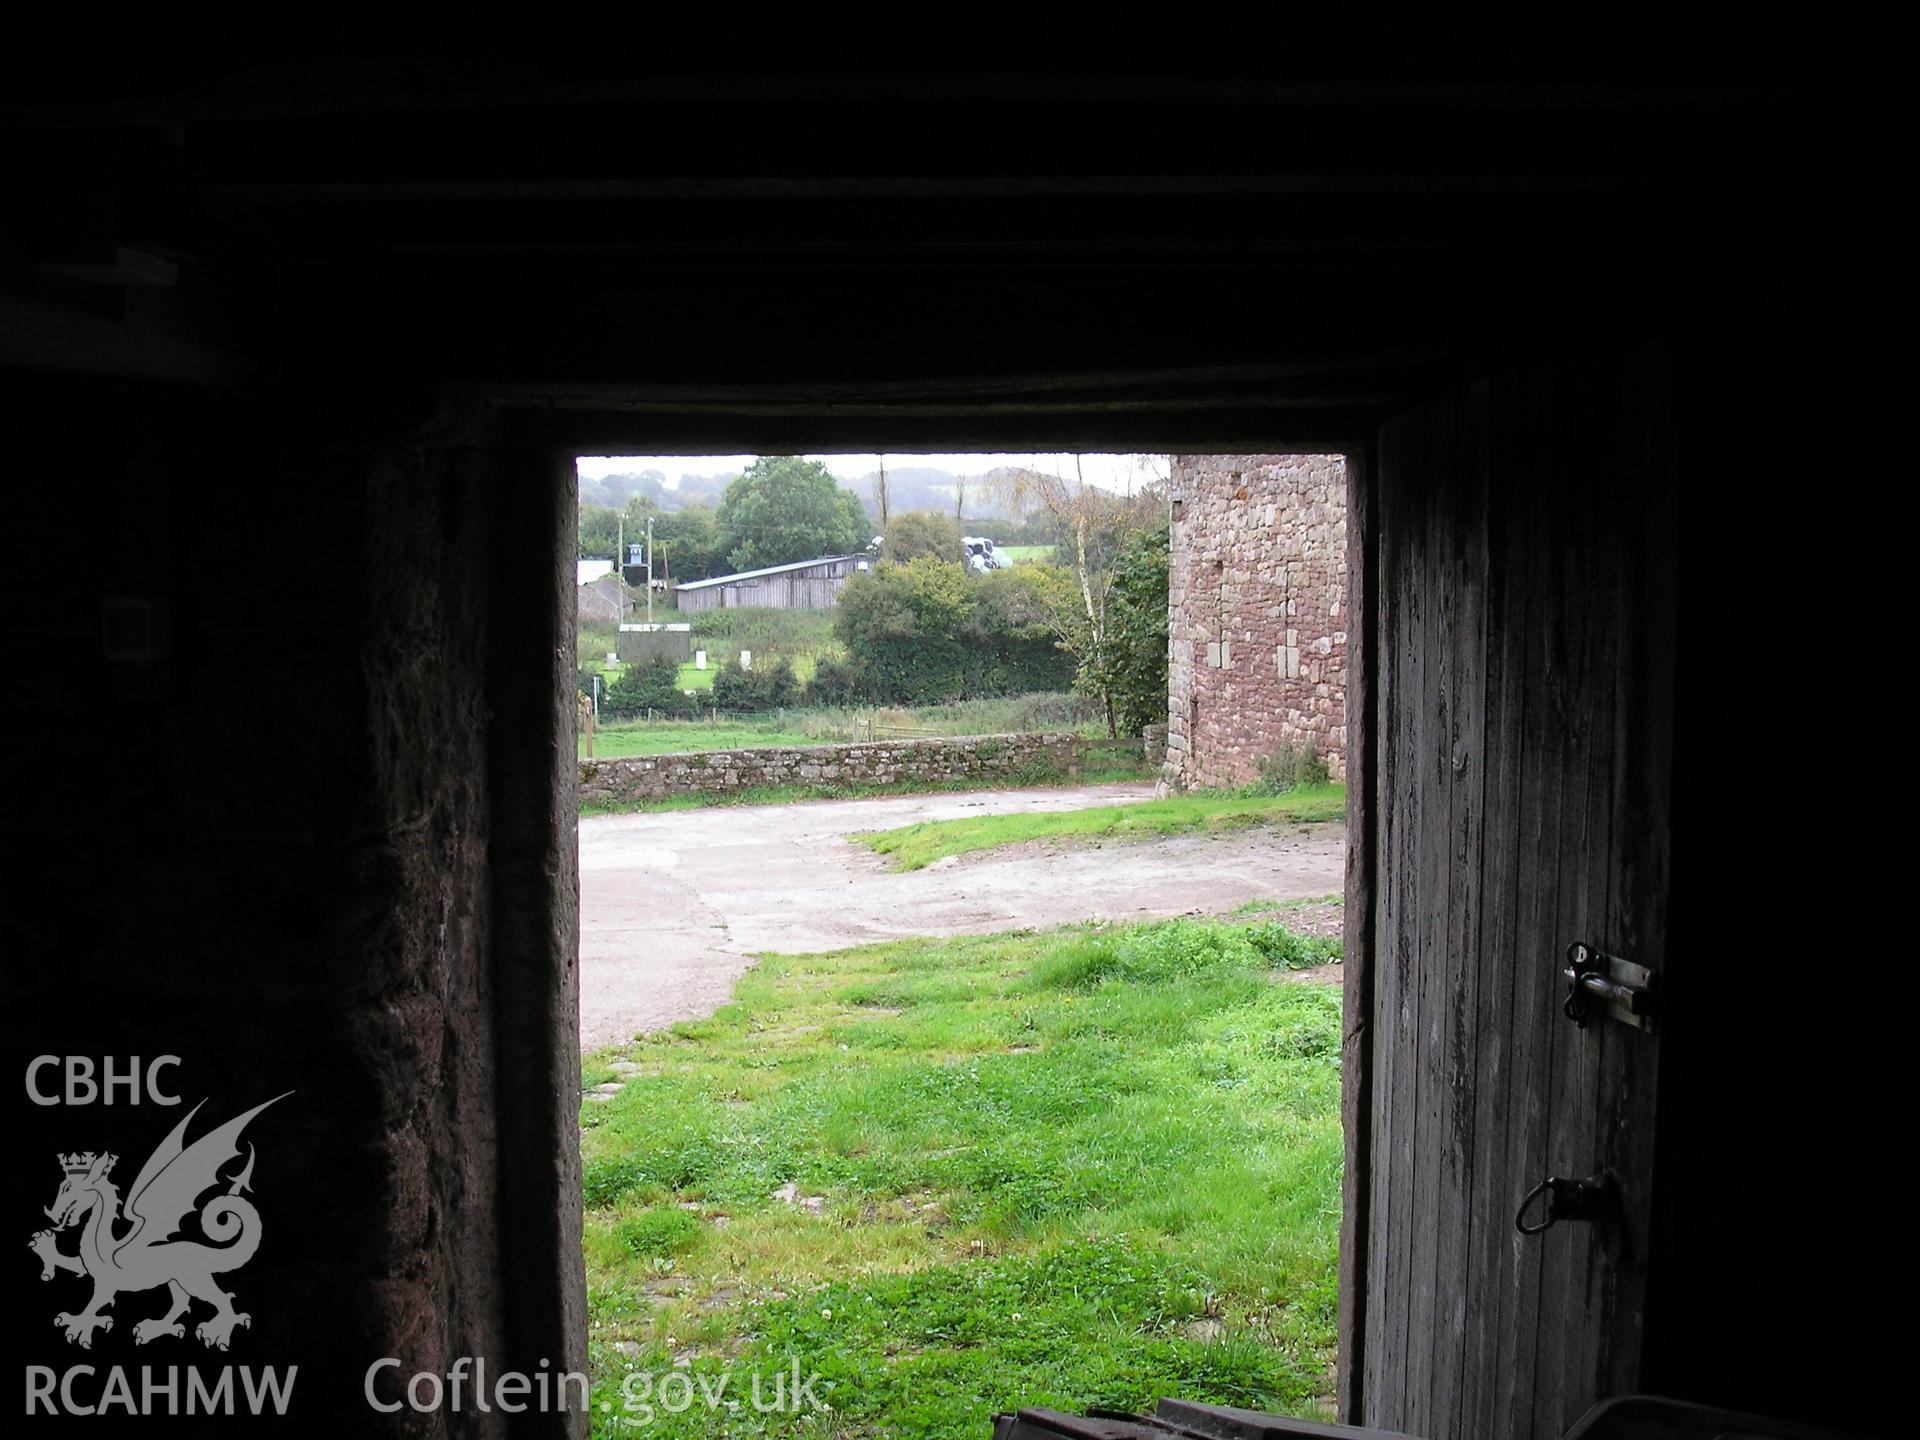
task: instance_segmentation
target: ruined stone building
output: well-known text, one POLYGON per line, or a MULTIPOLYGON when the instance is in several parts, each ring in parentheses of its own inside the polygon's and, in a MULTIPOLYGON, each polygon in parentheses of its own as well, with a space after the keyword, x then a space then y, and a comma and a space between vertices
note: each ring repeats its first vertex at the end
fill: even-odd
POLYGON ((1239 785, 1260 778, 1262 765, 1285 748, 1314 749, 1337 778, 1347 773, 1347 464, 1340 455, 1175 455, 1171 479, 1169 710, 1166 774, 1177 785, 1211 787, 1239 785))

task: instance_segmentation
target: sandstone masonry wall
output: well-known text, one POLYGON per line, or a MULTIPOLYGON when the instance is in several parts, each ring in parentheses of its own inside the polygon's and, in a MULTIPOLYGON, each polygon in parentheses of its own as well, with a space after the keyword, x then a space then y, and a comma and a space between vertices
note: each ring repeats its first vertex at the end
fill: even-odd
POLYGON ((1048 768, 1063 778, 1080 772, 1078 741, 1070 732, 864 742, 850 744, 746 749, 579 761, 580 799, 586 804, 728 793, 758 788, 830 784, 895 784, 963 779, 1003 779, 1018 782, 1048 768))
POLYGON ((1170 497, 1173 511, 1170 592, 1169 727, 1165 773, 1170 783, 1185 787, 1238 785, 1259 778, 1261 762, 1284 744, 1314 746, 1337 778, 1345 773, 1346 729, 1347 474, 1344 458, 1332 455, 1274 456, 1174 456, 1170 497))

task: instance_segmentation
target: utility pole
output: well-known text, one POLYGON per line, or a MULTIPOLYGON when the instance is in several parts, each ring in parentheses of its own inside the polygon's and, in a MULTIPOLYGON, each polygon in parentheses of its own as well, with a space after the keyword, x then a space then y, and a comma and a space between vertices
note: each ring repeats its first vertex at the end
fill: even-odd
POLYGON ((884 536, 890 517, 890 498, 883 454, 879 457, 879 469, 876 487, 876 499, 881 532, 884 536))
POLYGON ((653 516, 650 512, 647 517, 646 544, 645 556, 646 560, 647 594, 647 624, 652 625, 653 565, 654 560, 653 537, 653 516))
POLYGON ((618 521, 614 576, 616 583, 616 625, 624 622, 624 563, 625 555, 624 532, 624 515, 618 521))

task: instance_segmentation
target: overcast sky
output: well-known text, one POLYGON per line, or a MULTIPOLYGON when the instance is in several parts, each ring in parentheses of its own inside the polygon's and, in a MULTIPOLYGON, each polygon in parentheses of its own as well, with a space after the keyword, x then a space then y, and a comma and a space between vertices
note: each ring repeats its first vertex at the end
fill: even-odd
MULTIPOLYGON (((583 479, 596 480, 608 475, 658 470, 672 486, 684 474, 714 475, 741 471, 757 457, 750 455, 706 456, 580 456, 576 464, 583 479)), ((1001 466, 1027 467, 1073 478, 1073 455, 973 453, 969 454, 888 454, 883 458, 890 469, 917 466, 947 471, 956 475, 976 475, 1001 466)), ((1164 457, 1146 457, 1150 468, 1142 468, 1140 456, 1100 454, 1080 456, 1087 481, 1116 491, 1138 486, 1165 472, 1164 457)), ((842 483, 850 483, 876 470, 883 456, 870 454, 810 455, 805 458, 824 462, 842 483)))

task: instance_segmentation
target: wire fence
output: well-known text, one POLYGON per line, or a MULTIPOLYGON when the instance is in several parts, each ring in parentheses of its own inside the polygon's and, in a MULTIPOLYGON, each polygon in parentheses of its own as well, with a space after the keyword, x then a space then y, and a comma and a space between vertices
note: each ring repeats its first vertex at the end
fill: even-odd
POLYGON ((911 738, 938 738, 951 732, 932 728, 881 722, 870 717, 859 717, 855 723, 856 732, 861 738, 872 739, 911 738))

